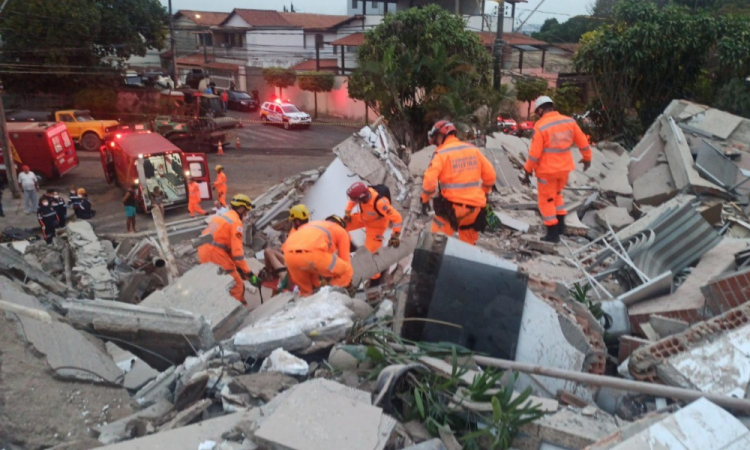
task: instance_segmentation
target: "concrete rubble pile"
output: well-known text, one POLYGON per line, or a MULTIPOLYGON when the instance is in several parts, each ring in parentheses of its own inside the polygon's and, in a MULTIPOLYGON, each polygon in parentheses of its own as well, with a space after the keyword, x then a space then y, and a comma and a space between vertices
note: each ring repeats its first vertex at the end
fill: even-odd
MULTIPOLYGON (((579 163, 565 192, 568 230, 560 245, 543 243, 535 189, 519 183, 530 141, 497 133, 482 149, 498 174, 489 202, 498 219, 473 247, 451 237, 428 232, 433 215, 421 213, 419 198, 424 173, 436 148, 428 147, 410 155, 408 166, 398 155, 399 144, 386 126, 364 127, 332 150, 337 157, 328 167, 299 173, 256 197, 246 233, 246 261, 256 273, 262 268, 263 249, 281 246, 289 229, 288 208, 304 202, 315 221, 345 211, 347 188, 355 181, 389 186, 394 205, 405 217, 400 247, 367 252, 362 231, 352 232, 355 294, 325 286, 306 299, 293 292, 246 285, 247 308, 228 295, 234 279, 212 264, 197 265, 196 249, 204 221, 167 224, 172 249, 163 249, 155 236, 97 236, 87 223, 74 222, 52 244, 0 246, 0 298, 14 337, 44 362, 44 375, 61 382, 103 386, 130 401, 128 407, 87 423, 85 448, 130 449, 454 449, 467 438, 483 449, 502 427, 514 428, 510 449, 744 448, 750 440, 745 415, 749 414, 750 340, 750 227, 746 164, 750 170, 750 121, 683 101, 674 101, 631 152, 606 141, 593 147, 593 166, 584 173, 579 163), (519 399, 528 424, 493 423, 497 402, 519 399), (166 251, 176 255, 178 270, 167 265, 166 251), (368 281, 381 272, 379 284, 368 281)), ((69 445, 62 433, 52 444, 69 445)), ((0 391, 0 427, 4 410, 0 391)))

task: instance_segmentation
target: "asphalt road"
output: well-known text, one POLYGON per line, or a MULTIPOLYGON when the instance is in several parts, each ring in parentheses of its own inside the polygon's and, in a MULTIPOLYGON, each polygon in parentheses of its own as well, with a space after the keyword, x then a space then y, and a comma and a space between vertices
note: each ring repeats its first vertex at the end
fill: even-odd
MULTIPOLYGON (((356 128, 331 125, 316 125, 306 130, 285 130, 280 127, 257 124, 247 124, 242 128, 227 130, 231 138, 224 155, 208 154, 211 169, 215 164, 223 164, 227 175, 230 196, 236 193, 244 193, 254 198, 288 177, 303 171, 329 165, 334 159, 332 148, 354 132, 356 128), (236 135, 240 137, 242 147, 238 150, 234 147, 236 135)), ((80 165, 61 179, 52 181, 43 186, 40 194, 48 188, 56 188, 67 197, 68 188, 72 185, 85 188, 97 213, 92 222, 98 232, 116 233, 126 231, 123 207, 121 202, 124 191, 105 182, 99 154, 78 151, 80 165)), ((6 217, 0 219, 0 229, 10 226, 26 228, 39 226, 34 215, 25 215, 17 200, 12 199, 9 191, 5 191, 3 201, 6 217)), ((188 217, 186 207, 167 211, 167 221, 175 221, 188 217)), ((150 217, 142 214, 137 217, 137 226, 140 231, 153 228, 150 217)), ((233 116, 255 120, 258 114, 231 112, 233 116)), ((213 205, 209 202, 203 202, 202 208, 209 210, 213 205)), ((212 170, 212 179, 216 176, 212 170)))

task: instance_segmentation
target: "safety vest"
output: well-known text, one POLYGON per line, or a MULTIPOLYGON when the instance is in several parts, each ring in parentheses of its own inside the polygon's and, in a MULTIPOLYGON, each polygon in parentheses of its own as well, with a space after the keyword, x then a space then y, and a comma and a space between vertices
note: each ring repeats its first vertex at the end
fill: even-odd
POLYGON ((220 214, 214 216, 202 233, 202 236, 208 235, 212 235, 212 241, 202 245, 212 247, 212 249, 210 261, 219 265, 225 269, 230 270, 235 267, 246 272, 250 271, 244 255, 242 238, 243 232, 243 225, 237 212, 233 210, 220 214))
POLYGON ((199 203, 201 199, 200 192, 200 188, 197 182, 193 182, 188 184, 188 199, 190 203, 199 203))
POLYGON ((316 251, 324 251, 329 253, 336 254, 346 262, 350 262, 350 239, 348 233, 337 224, 326 221, 313 221, 302 226, 293 234, 287 239, 282 248, 283 252, 292 251, 307 251, 311 252, 316 251))
POLYGON ((367 225, 369 223, 375 226, 382 225, 385 229, 391 221, 394 232, 400 232, 403 220, 401 215, 390 203, 386 197, 382 197, 378 200, 379 193, 374 188, 368 188, 371 195, 370 201, 364 203, 360 203, 349 201, 346 208, 345 212, 351 212, 357 204, 359 205, 363 222, 367 225))
POLYGON ((441 146, 437 148, 428 168, 424 175, 422 201, 425 202, 435 195, 439 184, 440 194, 452 203, 470 206, 486 206, 486 194, 490 192, 495 182, 496 174, 493 166, 477 147, 461 141, 454 136, 448 136, 441 146))
POLYGON ((217 178, 215 182, 214 181, 214 186, 217 190, 218 191, 226 191, 227 185, 227 180, 226 176, 224 172, 220 172, 217 176, 217 178))
POLYGON ((556 110, 545 114, 535 125, 535 130, 529 150, 529 157, 524 167, 528 173, 534 172, 538 175, 565 172, 570 172, 576 168, 571 149, 574 144, 579 148, 584 161, 591 161, 591 149, 587 138, 574 119, 560 114, 556 110))

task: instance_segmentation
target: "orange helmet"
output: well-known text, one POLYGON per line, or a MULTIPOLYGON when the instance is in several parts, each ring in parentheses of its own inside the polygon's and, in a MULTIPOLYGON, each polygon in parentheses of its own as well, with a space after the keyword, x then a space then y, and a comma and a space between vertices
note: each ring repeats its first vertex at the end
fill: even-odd
POLYGON ((435 123, 432 128, 428 133, 428 141, 431 145, 435 145, 435 136, 440 135, 447 136, 451 134, 456 134, 457 130, 453 123, 447 120, 442 120, 435 123))
POLYGON ((370 200, 371 194, 368 187, 362 182, 356 182, 350 186, 350 187, 347 191, 347 196, 353 201, 362 202, 366 202, 370 200))

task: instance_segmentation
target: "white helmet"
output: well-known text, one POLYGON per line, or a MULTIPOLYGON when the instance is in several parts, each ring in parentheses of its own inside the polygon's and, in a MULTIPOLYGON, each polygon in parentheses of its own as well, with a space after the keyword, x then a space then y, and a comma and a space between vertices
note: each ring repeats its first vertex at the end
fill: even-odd
POLYGON ((534 111, 538 110, 541 106, 548 104, 552 104, 553 100, 548 96, 541 96, 536 99, 534 106, 534 111))

